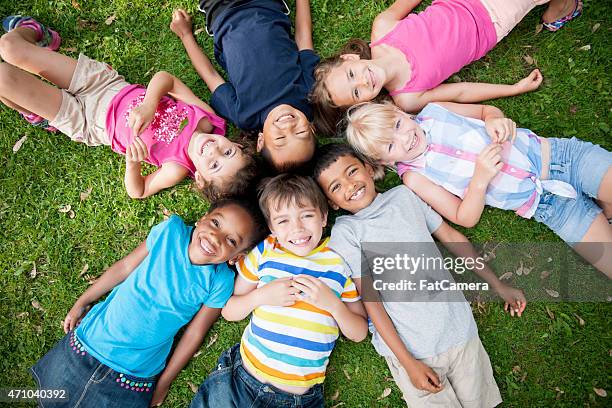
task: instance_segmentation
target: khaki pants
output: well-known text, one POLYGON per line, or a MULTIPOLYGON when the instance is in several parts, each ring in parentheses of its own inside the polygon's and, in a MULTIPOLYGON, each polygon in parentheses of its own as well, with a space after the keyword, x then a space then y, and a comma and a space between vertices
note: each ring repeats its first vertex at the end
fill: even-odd
POLYGON ((503 38, 535 7, 549 2, 551 0, 481 0, 481 2, 488 11, 495 28, 498 42, 503 38))
POLYGON ((459 408, 489 408, 494 407, 501 403, 502 399, 494 378, 489 358, 478 336, 466 343, 452 348, 445 352, 429 358, 419 360, 432 368, 439 376, 443 389, 435 394, 420 390, 414 387, 406 371, 395 357, 385 357, 394 379, 403 394, 404 399, 410 408, 430 407, 459 408))

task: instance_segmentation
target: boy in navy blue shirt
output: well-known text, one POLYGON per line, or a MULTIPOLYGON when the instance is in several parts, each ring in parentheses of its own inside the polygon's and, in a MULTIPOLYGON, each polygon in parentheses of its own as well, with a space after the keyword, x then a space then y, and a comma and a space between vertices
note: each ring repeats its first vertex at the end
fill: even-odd
POLYGON ((313 49, 310 7, 308 0, 296 0, 296 16, 295 39, 291 37, 291 25, 286 4, 281 0, 203 0, 199 8, 207 14, 207 29, 214 37, 215 58, 228 75, 227 83, 199 47, 192 32, 191 17, 183 10, 175 10, 170 28, 181 40, 196 70, 212 92, 210 103, 217 113, 236 124, 240 129, 260 131, 257 141, 257 150, 276 171, 283 172, 307 162, 313 155, 316 142, 310 122, 312 118, 312 110, 308 101, 308 94, 314 82, 313 71, 319 60, 313 49))

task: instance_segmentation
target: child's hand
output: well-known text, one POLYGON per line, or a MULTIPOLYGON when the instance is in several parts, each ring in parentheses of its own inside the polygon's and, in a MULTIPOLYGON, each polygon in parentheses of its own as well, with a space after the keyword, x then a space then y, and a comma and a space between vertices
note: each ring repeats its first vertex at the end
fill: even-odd
POLYGON ((301 292, 296 297, 300 300, 305 301, 319 308, 327 311, 333 314, 333 311, 341 304, 341 300, 337 297, 325 283, 314 277, 303 274, 294 276, 293 281, 293 286, 301 292))
POLYGON ((409 366, 404 367, 412 383, 417 389, 427 391, 431 393, 436 393, 442 390, 443 387, 436 372, 430 367, 418 360, 416 360, 409 366))
POLYGON ((480 182, 488 185, 492 179, 496 176, 503 166, 503 162, 501 160, 502 145, 491 143, 482 150, 477 159, 473 178, 480 182))
POLYGON ((512 119, 506 118, 493 118, 491 119, 485 120, 485 127, 488 134, 491 138, 493 142, 498 144, 502 144, 509 139, 512 142, 514 142, 516 135, 516 123, 512 119))
POLYGON ((65 334, 77 327, 80 322, 90 309, 91 305, 87 304, 83 304, 77 300, 73 306, 64 319, 63 323, 63 327, 65 334))
POLYGON ((260 289, 259 288, 260 304, 279 306, 292 306, 296 300, 296 295, 300 291, 292 286, 292 278, 289 277, 277 279, 267 284, 260 289))
POLYGON ((140 137, 136 137, 132 143, 127 147, 125 156, 126 158, 126 162, 131 163, 140 163, 148 157, 148 151, 147 147, 140 137))
POLYGON ((501 283, 501 285, 496 288, 496 291, 501 298, 505 301, 504 310, 509 311, 513 318, 516 312, 517 317, 521 317, 524 310, 525 310, 527 301, 522 290, 514 288, 514 287, 501 283))
POLYGON ((150 407, 156 407, 161 406, 165 399, 169 391, 169 386, 164 383, 158 382, 156 386, 150 403, 150 407))
POLYGON ((542 74, 538 69, 534 69, 529 75, 518 82, 514 85, 516 89, 518 94, 520 94, 536 90, 541 84, 543 80, 542 74))
POLYGON ((138 136, 150 125, 154 118, 157 106, 152 106, 147 103, 143 103, 132 110, 128 118, 128 125, 132 130, 134 137, 138 136))
POLYGON ((191 18, 185 10, 181 9, 176 9, 173 13, 172 20, 170 24, 170 28, 179 38, 183 38, 184 36, 192 34, 192 23, 191 18))

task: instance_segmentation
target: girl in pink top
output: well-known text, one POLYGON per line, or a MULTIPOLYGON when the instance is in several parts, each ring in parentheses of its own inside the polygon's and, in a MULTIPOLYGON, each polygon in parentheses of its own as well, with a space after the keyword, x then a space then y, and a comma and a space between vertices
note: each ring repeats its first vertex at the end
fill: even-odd
POLYGON ((316 82, 311 95, 315 110, 315 123, 322 132, 330 134, 335 132, 338 120, 346 108, 357 103, 375 99, 384 88, 388 91, 397 105, 407 112, 416 112, 431 101, 451 101, 468 103, 524 93, 537 89, 542 81, 542 75, 536 68, 530 75, 513 85, 478 83, 442 83, 460 69, 483 56, 490 50, 537 4, 550 3, 546 15, 553 19, 567 14, 566 7, 572 15, 579 14, 582 6, 579 0, 436 0, 422 12, 408 14, 421 0, 397 0, 394 4, 376 17, 372 27, 370 47, 363 40, 351 40, 340 53, 321 62, 315 71, 316 82))
POLYGON ((5 62, 0 64, 0 101, 29 118, 38 117, 36 124, 52 130, 57 129, 72 139, 92 146, 107 145, 126 157, 125 187, 131 198, 144 198, 176 184, 188 176, 194 179, 197 188, 210 200, 224 195, 240 194, 245 191, 256 174, 256 163, 243 146, 224 137, 226 122, 177 78, 166 72, 158 72, 152 78, 147 88, 130 84, 108 65, 91 59, 81 54, 77 60, 55 52, 61 40, 57 34, 54 41, 47 44, 41 41, 42 33, 51 31, 30 17, 11 16, 4 19, 12 24, 5 27, 9 32, 0 38, 0 55, 5 62), (143 176, 140 165, 143 160, 159 168, 153 172, 143 176), (51 85, 29 74, 40 76, 56 86, 51 85))

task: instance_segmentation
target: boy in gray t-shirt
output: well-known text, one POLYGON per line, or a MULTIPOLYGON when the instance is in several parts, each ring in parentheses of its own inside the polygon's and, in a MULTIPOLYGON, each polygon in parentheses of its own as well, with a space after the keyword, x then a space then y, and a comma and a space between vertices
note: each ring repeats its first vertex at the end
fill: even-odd
MULTIPOLYGON (((384 356, 396 382, 403 393, 404 398, 410 407, 444 406, 455 407, 493 407, 501 402, 501 395, 495 382, 489 358, 480 341, 476 325, 469 306, 462 294, 451 301, 402 302, 392 300, 389 291, 380 291, 378 302, 363 300, 374 327, 372 341, 378 353, 384 356)), ((353 215, 337 217, 332 231, 329 246, 342 257, 350 270, 359 292, 372 290, 370 281, 362 283, 362 242, 391 243, 432 243, 427 247, 438 257, 442 256, 433 243, 432 234, 458 256, 478 256, 465 236, 445 223, 440 216, 406 187, 402 185, 380 194, 374 190, 374 169, 359 158, 350 147, 340 144, 323 145, 318 154, 313 176, 335 209, 342 208, 353 215), (449 243, 464 243, 460 253, 449 243)), ((522 292, 501 282, 485 264, 475 271, 504 299, 512 314, 521 315, 527 302, 522 292)), ((443 267, 442 273, 452 277, 443 267)))

